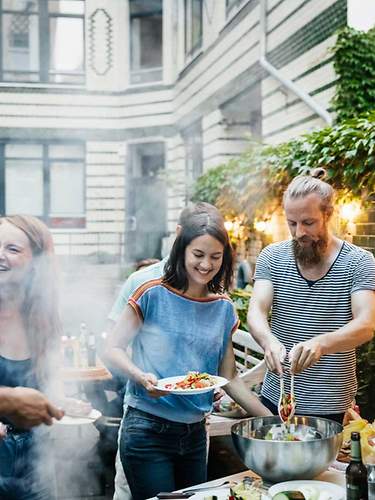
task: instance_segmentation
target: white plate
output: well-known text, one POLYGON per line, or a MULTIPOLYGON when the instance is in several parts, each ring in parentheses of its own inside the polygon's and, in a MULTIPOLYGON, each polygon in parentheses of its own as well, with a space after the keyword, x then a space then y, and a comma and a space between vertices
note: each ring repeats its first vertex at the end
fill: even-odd
POLYGON ((159 389, 171 393, 171 394, 186 395, 200 394, 208 392, 225 385, 229 382, 226 378, 217 376, 210 376, 215 380, 215 384, 208 387, 201 388, 197 389, 166 389, 165 386, 169 384, 173 385, 185 379, 186 375, 178 376, 166 378, 158 380, 157 387, 159 389))
POLYGON ((55 424, 64 425, 85 425, 94 423, 97 420, 102 416, 101 412, 95 409, 92 409, 90 413, 86 416, 75 417, 67 415, 63 415, 65 416, 60 420, 54 420, 55 424))
MULTIPOLYGON (((203 500, 207 497, 216 496, 218 500, 228 500, 228 498, 230 494, 230 488, 222 488, 212 489, 198 492, 190 497, 189 500, 203 500)), ((262 500, 269 500, 269 496, 262 494, 262 500)))
POLYGON ((331 500, 344 500, 346 496, 346 492, 342 487, 332 483, 322 481, 314 480, 295 480, 293 481, 288 481, 276 484, 270 487, 268 493, 271 498, 278 493, 286 491, 293 491, 291 490, 300 491, 305 486, 311 486, 317 489, 321 493, 325 492, 331 495, 331 500))

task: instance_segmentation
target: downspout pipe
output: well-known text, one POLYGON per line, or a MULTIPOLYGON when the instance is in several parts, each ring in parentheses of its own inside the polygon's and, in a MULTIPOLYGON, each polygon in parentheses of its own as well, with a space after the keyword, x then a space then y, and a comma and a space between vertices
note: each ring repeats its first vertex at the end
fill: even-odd
POLYGON ((285 87, 295 94, 309 107, 329 125, 332 125, 333 121, 327 110, 322 107, 307 93, 300 88, 291 80, 283 76, 281 72, 272 65, 266 58, 266 0, 260 0, 260 57, 259 61, 262 67, 285 87))

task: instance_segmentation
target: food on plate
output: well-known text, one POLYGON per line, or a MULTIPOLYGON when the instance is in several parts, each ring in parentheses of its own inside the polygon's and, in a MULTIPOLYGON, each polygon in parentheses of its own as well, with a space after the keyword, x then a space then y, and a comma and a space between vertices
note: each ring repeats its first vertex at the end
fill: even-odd
POLYGON ((295 406, 295 399, 294 395, 290 394, 287 394, 283 393, 282 396, 280 404, 279 414, 282 420, 284 421, 288 421, 291 415, 292 411, 295 406))
POLYGON ((216 384, 216 378, 208 374, 194 371, 190 371, 182 380, 176 383, 172 384, 167 384, 163 387, 166 389, 174 389, 172 390, 180 389, 184 390, 205 388, 213 386, 216 384))
POLYGON ((218 400, 214 402, 213 406, 213 410, 215 414, 219 414, 223 416, 234 417, 239 418, 247 416, 247 412, 227 395, 218 400))
POLYGON ((278 493, 272 497, 272 500, 305 500, 305 497, 302 492, 298 491, 284 491, 286 492, 282 492, 278 493))
POLYGON ((343 443, 338 456, 338 460, 342 462, 350 462, 350 455, 351 441, 350 437, 352 432, 359 432, 361 439, 361 448, 363 461, 366 463, 375 463, 375 421, 371 424, 363 418, 357 417, 344 426, 343 435, 343 443))
POLYGON ((93 408, 89 402, 72 398, 67 398, 62 402, 62 406, 67 416, 78 417, 87 417, 91 413, 93 408))
POLYGON ((322 491, 312 486, 308 485, 301 485, 298 490, 280 492, 273 496, 271 500, 335 500, 334 495, 326 491, 322 491))
POLYGON ((253 479, 249 477, 245 477, 242 481, 235 485, 230 488, 230 495, 236 500, 261 500, 262 494, 262 479, 253 479))

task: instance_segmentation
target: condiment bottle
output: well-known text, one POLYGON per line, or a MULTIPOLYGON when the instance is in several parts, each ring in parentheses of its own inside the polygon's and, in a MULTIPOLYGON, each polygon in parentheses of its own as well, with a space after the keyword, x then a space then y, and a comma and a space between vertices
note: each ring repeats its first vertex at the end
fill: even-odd
POLYGON ((80 363, 81 367, 87 367, 88 365, 88 352, 87 348, 88 338, 88 333, 86 324, 83 321, 80 325, 80 334, 79 338, 80 348, 80 363))
POLYGON ((65 343, 64 356, 64 365, 67 367, 73 367, 74 365, 74 350, 71 337, 68 333, 65 343))
POLYGON ((367 470, 366 466, 365 466, 362 461, 360 439, 360 434, 357 432, 351 432, 351 460, 346 470, 346 486, 347 500, 368 500, 367 470))
POLYGON ((88 337, 87 352, 88 366, 91 367, 95 367, 96 365, 96 341, 95 334, 91 331, 88 337))
POLYGON ((369 464, 368 467, 368 500, 375 500, 375 464, 369 464))

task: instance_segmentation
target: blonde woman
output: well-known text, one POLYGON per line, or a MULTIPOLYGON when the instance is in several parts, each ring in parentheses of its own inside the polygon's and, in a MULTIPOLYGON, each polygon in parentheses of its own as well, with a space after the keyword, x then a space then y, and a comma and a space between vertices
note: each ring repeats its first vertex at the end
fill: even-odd
MULTIPOLYGON (((54 357, 60 336, 60 324, 57 306, 53 243, 51 235, 44 223, 31 216, 14 215, 0 218, 0 380, 2 385, 12 388, 21 387, 45 391, 48 387, 54 357)), ((0 499, 35 500, 50 500, 54 498, 54 478, 48 454, 50 450, 47 428, 43 426, 32 430, 2 417, 3 422, 8 424, 6 436, 0 442, 0 499)))

